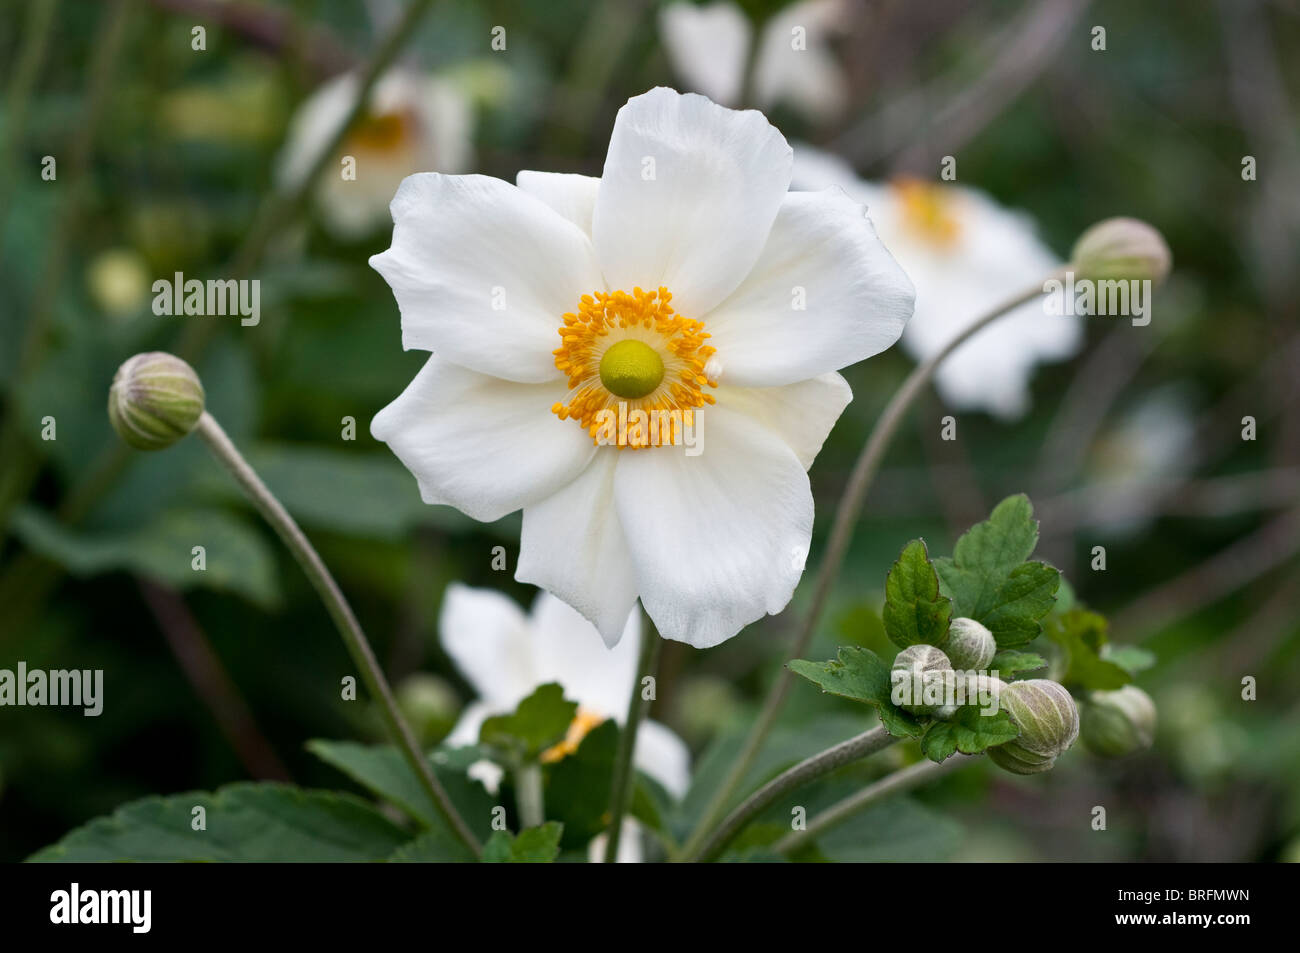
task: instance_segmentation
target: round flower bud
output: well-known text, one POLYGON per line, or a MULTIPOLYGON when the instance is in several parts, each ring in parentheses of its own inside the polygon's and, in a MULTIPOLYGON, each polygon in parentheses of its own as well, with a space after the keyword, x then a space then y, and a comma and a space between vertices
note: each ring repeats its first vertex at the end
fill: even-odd
POLYGON ((900 651, 894 661, 891 671, 891 682, 895 703, 908 712, 920 715, 929 714, 935 706, 926 704, 923 699, 927 677, 933 680, 934 675, 946 671, 951 672, 952 666, 946 654, 937 647, 926 644, 915 644, 900 651))
POLYGON ((1156 719, 1155 703, 1147 693, 1132 684, 1113 691, 1093 691, 1089 696, 1081 714, 1081 735, 1086 746, 1097 755, 1110 758, 1122 757, 1150 747, 1154 739, 1156 719))
POLYGON ((460 711, 461 706, 456 692, 446 680, 435 675, 424 673, 414 673, 402 681, 395 689, 395 697, 400 710, 421 743, 426 746, 436 744, 450 732, 460 711))
POLYGON ((135 355, 122 364, 115 375, 109 391, 108 411, 111 424, 122 439, 133 448, 144 450, 159 450, 170 446, 188 434, 196 425, 204 410, 205 393, 197 374, 185 361, 164 352, 150 352, 135 355))
POLYGON ((1164 238, 1154 227, 1137 219, 1119 217, 1104 220, 1088 228, 1077 241, 1071 254, 1071 265, 1084 277, 1095 280, 1150 280, 1155 284, 1162 283, 1171 268, 1172 256, 1164 238))
POLYGON ((1058 683, 1044 678, 1009 683, 1000 693, 1000 704, 1020 730, 1019 736, 1011 742, 989 749, 988 754, 995 763, 1012 773, 1033 774, 1050 770, 1058 756, 1070 747, 1078 737, 1080 726, 1078 710, 1070 693, 1058 683))
POLYGON ((987 674, 971 671, 934 672, 926 675, 926 685, 932 681, 942 679, 945 702, 932 710, 933 717, 947 721, 962 707, 990 708, 993 712, 1001 709, 1000 695, 1007 683, 987 674))
POLYGON ((951 621, 947 636, 942 646, 955 670, 983 670, 988 668, 997 651, 997 645, 991 632, 979 622, 969 618, 959 617, 951 621))

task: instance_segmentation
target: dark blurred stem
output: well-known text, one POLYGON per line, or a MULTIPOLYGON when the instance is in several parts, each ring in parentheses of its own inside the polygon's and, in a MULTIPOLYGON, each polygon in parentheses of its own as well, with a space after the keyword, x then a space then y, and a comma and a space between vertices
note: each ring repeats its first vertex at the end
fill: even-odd
POLYGON ((826 775, 839 768, 880 751, 899 740, 878 726, 810 757, 777 776, 751 795, 728 815, 708 839, 693 852, 686 850, 681 859, 687 862, 712 860, 755 817, 785 794, 826 775))
POLYGON ((145 579, 139 579, 139 587, 185 677, 208 709, 252 778, 291 781, 289 773, 259 728, 250 710, 182 597, 170 587, 145 579))
POLYGON ((973 762, 975 758, 963 755, 955 755, 941 763, 924 760, 889 774, 836 803, 809 820, 805 829, 788 834, 774 844, 776 852, 792 854, 814 841, 819 835, 843 822, 863 810, 895 794, 905 792, 946 773, 961 765, 973 762))
MULTIPOLYGON (((939 365, 964 342, 1005 314, 1043 294, 1043 284, 1052 279, 1062 280, 1068 265, 1044 276, 1043 281, 1019 294, 974 322, 936 354, 913 370, 884 410, 857 460, 836 512, 826 552, 819 569, 811 604, 787 656, 788 660, 800 658, 807 650, 828 600, 840 567, 846 554, 867 493, 892 439, 912 405, 930 382, 939 365)), ((686 857, 697 853, 708 832, 726 808, 736 787, 746 775, 776 721, 789 691, 792 673, 784 666, 769 692, 761 712, 735 761, 683 850, 686 857)))
POLYGON ((624 817, 631 802, 634 785, 632 781, 636 738, 641 721, 649 704, 643 695, 643 683, 646 678, 655 678, 662 642, 658 632, 651 628, 642 635, 637 671, 637 678, 632 688, 623 730, 620 735, 611 787, 610 820, 607 835, 604 858, 605 863, 616 862, 624 817))
POLYGON ((249 465, 213 417, 204 411, 196 429, 217 458, 231 473, 298 562, 321 598, 337 628, 372 697, 380 702, 380 711, 391 736, 435 806, 453 832, 477 857, 482 852, 479 843, 457 811, 420 750, 412 732, 401 714, 390 688, 367 639, 347 600, 323 561, 297 524, 249 465))
POLYGON ((47 48, 58 0, 36 0, 29 7, 20 53, 7 91, 5 104, 6 128, 0 159, 0 232, 7 221, 8 204, 15 180, 13 166, 20 142, 25 131, 28 106, 47 48))
POLYGON ((96 44, 96 53, 89 70, 84 107, 66 164, 64 197, 37 282, 28 320, 9 387, 10 401, 0 432, 0 459, 6 463, 0 478, 0 536, 5 532, 13 507, 27 495, 40 470, 38 458, 18 421, 21 395, 28 390, 46 350, 66 264, 69 240, 73 237, 87 185, 95 136, 109 100, 113 77, 133 4, 132 0, 119 0, 102 16, 105 22, 96 44))

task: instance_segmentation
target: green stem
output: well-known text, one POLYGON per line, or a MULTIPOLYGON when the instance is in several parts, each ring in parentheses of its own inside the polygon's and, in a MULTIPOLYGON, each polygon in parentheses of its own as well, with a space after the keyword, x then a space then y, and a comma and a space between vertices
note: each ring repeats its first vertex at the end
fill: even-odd
POLYGON ((784 854, 793 854, 812 842, 821 834, 871 805, 877 803, 891 795, 908 791, 959 766, 974 761, 973 756, 955 755, 942 763, 925 760, 891 773, 836 803, 809 820, 805 829, 788 834, 773 845, 777 851, 784 854))
POLYGON ((632 780, 636 739, 640 723, 649 704, 642 694, 643 679, 655 676, 662 641, 657 631, 651 628, 642 635, 637 671, 637 678, 632 688, 624 725, 620 735, 611 787, 610 818, 603 862, 610 863, 616 862, 622 829, 622 823, 631 801, 633 788, 632 780))
POLYGON ((878 726, 808 758, 774 778, 732 810, 707 840, 694 852, 685 852, 681 860, 705 862, 714 858, 755 817, 785 794, 841 767, 884 749, 899 739, 887 733, 883 727, 878 726))
POLYGON ((231 473, 301 566, 331 616, 371 695, 380 702, 380 713, 390 734, 438 811, 451 830, 477 857, 482 853, 479 843, 459 814, 425 758, 398 707, 390 688, 361 627, 344 595, 321 558, 295 521, 249 465, 214 418, 205 410, 196 428, 215 456, 231 473))
POLYGON ((537 762, 530 762, 519 765, 515 771, 516 798, 521 827, 528 828, 540 826, 545 821, 544 799, 541 769, 537 762))
MULTIPOLYGON (((940 364, 964 342, 1005 314, 1043 294, 1043 284, 1049 279, 1062 277, 1070 265, 1043 277, 1043 281, 1010 299, 974 322, 931 358, 914 369, 886 407, 858 458, 837 509, 826 553, 820 565, 811 604, 792 644, 786 660, 799 659, 806 653, 825 607, 849 545, 868 490, 892 439, 911 406, 929 383, 940 364)), ((739 754, 683 849, 687 857, 697 854, 708 832, 721 815, 737 786, 748 773, 754 760, 774 725, 787 697, 793 674, 784 666, 769 691, 762 709, 739 754)))

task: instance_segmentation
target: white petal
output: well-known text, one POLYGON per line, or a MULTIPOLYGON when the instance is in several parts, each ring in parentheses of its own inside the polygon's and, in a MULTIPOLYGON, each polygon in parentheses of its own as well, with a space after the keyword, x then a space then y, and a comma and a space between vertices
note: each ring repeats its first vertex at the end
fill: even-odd
POLYGON ((522 609, 506 596, 493 590, 472 588, 453 582, 445 592, 440 612, 439 629, 441 644, 460 672, 479 694, 480 702, 466 709, 451 737, 457 745, 477 742, 478 726, 487 715, 499 711, 509 711, 537 685, 530 626, 522 609))
POLYGON ((765 614, 779 612, 786 606, 800 577, 812 532, 813 504, 807 476, 798 457, 783 441, 744 415, 718 405, 695 412, 704 452, 692 457, 673 447, 621 451, 614 492, 636 570, 642 603, 662 635, 703 649, 720 643, 765 614))
POLYGON ((670 729, 657 721, 644 720, 639 727, 634 755, 635 767, 658 782, 675 798, 679 800, 685 795, 690 783, 690 756, 688 746, 670 729))
POLYGON ((564 602, 547 592, 540 592, 534 604, 531 617, 533 630, 533 653, 537 661, 537 676, 539 683, 555 681, 563 687, 567 697, 596 713, 621 720, 626 712, 629 696, 636 681, 640 634, 640 611, 625 614, 620 632, 623 637, 617 646, 609 649, 591 623, 564 602))
POLYGON ((526 507, 524 511, 516 579, 549 590, 593 623, 609 646, 616 645, 621 638, 637 596, 635 577, 624 534, 614 506, 613 483, 619 449, 601 448, 580 476, 551 496, 526 507))
POLYGON ((791 149, 760 112, 727 110, 696 94, 682 95, 663 87, 630 99, 617 115, 594 212, 593 231, 597 257, 608 286, 620 289, 667 287, 674 296, 673 307, 688 317, 699 318, 738 286, 758 257, 790 182, 791 149))
POLYGON ((568 394, 565 380, 544 384, 518 384, 483 375, 432 355, 405 391, 375 416, 370 427, 375 438, 385 442, 417 478, 425 502, 450 504, 479 521, 492 521, 554 493, 584 470, 595 449, 589 435, 571 421, 560 421, 549 408, 568 394))
POLYGON ((886 349, 896 342, 911 314, 914 295, 911 283, 877 236, 864 208, 837 188, 818 192, 789 192, 753 271, 728 299, 704 319, 724 383, 765 386, 793 383, 853 364, 886 349))
POLYGON ((831 36, 847 29, 849 9, 844 0, 807 0, 786 7, 770 21, 763 33, 756 56, 754 87, 756 102, 765 107, 785 102, 816 120, 823 121, 833 118, 845 108, 848 96, 848 86, 842 69, 830 47, 831 36), (793 44, 795 28, 800 30, 802 43, 797 47, 793 44))
POLYGON ((733 2, 723 1, 702 6, 681 2, 670 3, 660 10, 659 25, 663 46, 676 73, 684 80, 685 86, 723 105, 734 106, 739 102, 752 38, 752 29, 748 18, 733 2))
POLYGON ((574 310, 581 295, 603 288, 586 234, 538 199, 505 182, 485 176, 448 176, 425 172, 405 178, 391 204, 394 223, 392 247, 369 260, 391 285, 402 315, 403 347, 435 351, 447 360, 509 381, 538 382, 563 378, 553 361, 563 314, 574 310))
POLYGON ((737 410, 753 418, 781 439, 795 452, 805 470, 809 469, 837 420, 852 398, 852 392, 847 382, 839 373, 831 372, 802 382, 778 387, 758 388, 720 387, 716 393, 719 405, 737 410))
POLYGON ((520 189, 536 197, 562 216, 576 225, 589 237, 592 230, 592 219, 600 178, 577 174, 554 173, 523 170, 517 174, 516 183, 520 189))

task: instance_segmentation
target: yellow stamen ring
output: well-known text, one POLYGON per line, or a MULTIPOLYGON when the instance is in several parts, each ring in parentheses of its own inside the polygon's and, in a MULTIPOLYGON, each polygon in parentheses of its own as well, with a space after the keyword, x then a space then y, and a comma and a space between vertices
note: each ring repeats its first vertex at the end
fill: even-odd
MULTIPOLYGON (((561 419, 575 419, 598 444, 606 410, 617 417, 623 404, 626 412, 641 410, 651 415, 658 411, 674 413, 684 426, 694 426, 693 409, 716 401, 704 388, 718 385, 706 372, 706 365, 716 349, 708 345, 703 322, 680 316, 670 305, 671 295, 666 288, 647 292, 638 287, 631 291, 598 292, 581 296, 578 312, 565 314, 559 332, 563 345, 554 351, 556 366, 568 376, 569 401, 555 403, 551 410, 561 419)), ((677 434, 675 421, 660 443, 671 442, 677 434)), ((628 443, 632 447, 649 445, 628 443)))

